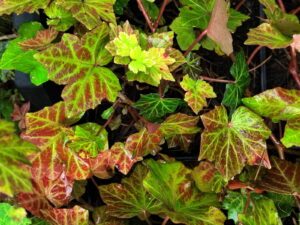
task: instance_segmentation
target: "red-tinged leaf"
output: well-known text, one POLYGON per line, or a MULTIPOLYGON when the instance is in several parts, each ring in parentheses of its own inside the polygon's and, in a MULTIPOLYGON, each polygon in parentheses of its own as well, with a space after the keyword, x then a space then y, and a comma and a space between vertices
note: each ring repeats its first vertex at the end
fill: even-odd
POLYGON ((19 105, 15 104, 14 105, 14 109, 12 114, 11 115, 13 121, 17 121, 19 122, 18 125, 21 130, 25 129, 26 128, 25 119, 25 114, 29 111, 30 107, 30 102, 26 102, 28 103, 24 103, 21 107, 19 105))
POLYGON ((168 139, 166 139, 168 146, 168 148, 174 148, 179 146, 181 150, 185 151, 186 153, 189 149, 189 147, 193 140, 195 136, 194 134, 178 134, 173 136, 168 139))
POLYGON ((219 45, 220 45, 221 49, 226 55, 230 55, 233 51, 233 46, 232 44, 233 40, 231 34, 228 29, 227 26, 229 15, 228 8, 229 10, 228 3, 224 0, 215 0, 215 4, 207 30, 207 35, 219 45))
POLYGON ((94 222, 98 225, 126 225, 127 223, 127 221, 125 220, 114 217, 113 217, 108 213, 107 206, 100 206, 102 207, 97 207, 93 212, 93 218, 94 222))
POLYGON ((215 166, 221 173, 227 181, 237 174, 241 172, 246 163, 250 165, 262 165, 268 168, 271 168, 266 149, 266 144, 265 139, 267 139, 271 133, 267 126, 264 123, 263 119, 251 111, 244 107, 240 107, 233 113, 231 121, 229 122, 225 106, 217 106, 214 110, 202 115, 201 118, 205 128, 204 132, 201 135, 201 146, 199 159, 207 159, 210 161, 214 161, 215 166))
POLYGON ((264 189, 266 191, 272 192, 289 195, 298 194, 299 196, 300 192, 300 164, 298 163, 292 163, 288 161, 279 159, 274 157, 271 161, 272 166, 272 170, 267 170, 258 183, 260 188, 264 189))
POLYGON ((100 153, 99 154, 96 158, 91 158, 87 159, 88 163, 89 161, 90 169, 93 175, 102 179, 107 179, 112 177, 114 173, 114 163, 112 162, 113 160, 111 155, 111 151, 107 150, 109 151, 104 151, 100 153))
POLYGON ((23 192, 18 194, 17 199, 19 204, 34 215, 39 217, 43 216, 42 215, 40 211, 42 209, 48 209, 52 208, 52 207, 48 200, 47 200, 42 192, 41 188, 37 184, 33 182, 33 188, 34 186, 33 192, 29 193, 27 193, 23 192))
POLYGON ((19 42, 19 44, 23 50, 41 50, 46 49, 50 45, 52 41, 54 41, 58 34, 59 33, 55 30, 51 28, 48 29, 39 31, 38 31, 35 37, 31 39, 26 40, 21 42, 19 42))
POLYGON ((15 0, 0 0, 0 6, 1 4, 0 11, 0 15, 6 14, 8 15, 13 13, 20 14, 26 12, 32 13, 40 8, 45 8, 48 4, 51 1, 49 0, 34 0, 36 1, 28 0, 21 0, 23 1, 15 0))
POLYGON ((49 79, 59 84, 66 85, 62 93, 62 97, 66 103, 67 115, 69 117, 73 117, 89 109, 92 109, 99 105, 104 98, 112 102, 116 100, 118 92, 121 88, 117 76, 109 69, 103 66, 109 63, 112 57, 104 47, 108 40, 109 28, 104 22, 101 25, 92 31, 87 33, 80 39, 77 36, 69 34, 64 34, 61 42, 54 45, 41 52, 36 54, 35 58, 45 66, 49 73, 49 79))
POLYGON ((78 0, 56 0, 56 4, 57 4, 70 11, 75 18, 83 24, 90 30, 94 28, 100 24, 101 22, 100 18, 105 21, 112 23, 116 23, 116 20, 114 12, 113 7, 115 0, 100 0, 102 1, 94 0, 86 0, 82 1, 78 0))
POLYGON ((199 122, 199 117, 197 116, 190 116, 185 114, 179 113, 169 116, 161 125, 160 130, 163 135, 166 139, 173 137, 174 135, 187 134, 193 134, 198 133, 200 129, 197 126, 198 120, 199 122))
POLYGON ((74 206, 73 208, 67 209, 54 209, 56 208, 48 209, 43 209, 41 210, 43 217, 54 225, 88 225, 88 218, 89 214, 88 211, 78 206, 74 206))
POLYGON ((139 164, 130 176, 123 179, 121 183, 122 184, 114 183, 108 185, 104 185, 99 187, 100 193, 102 199, 107 205, 107 211, 109 214, 118 218, 131 218, 137 216, 143 220, 147 218, 150 213, 154 213, 161 208, 161 202, 157 201, 144 189, 143 185, 143 181, 146 176, 148 171, 147 167, 146 167, 141 164, 139 164))
POLYGON ((162 134, 159 129, 153 132, 149 132, 146 128, 142 128, 138 133, 133 134, 128 137, 126 141, 125 148, 131 153, 134 158, 139 158, 145 156, 149 154, 155 155, 161 148, 160 149, 160 144, 162 144, 163 140, 162 134))

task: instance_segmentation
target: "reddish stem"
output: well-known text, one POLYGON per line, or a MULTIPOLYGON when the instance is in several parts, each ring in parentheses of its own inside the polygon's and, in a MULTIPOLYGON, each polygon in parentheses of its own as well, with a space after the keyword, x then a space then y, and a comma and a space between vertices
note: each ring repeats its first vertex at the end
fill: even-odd
POLYGON ((143 2, 142 4, 141 0, 136 0, 139 8, 143 15, 152 33, 156 32, 155 31, 154 27, 153 26, 152 22, 147 12, 146 13, 146 9, 144 7, 143 2))
POLYGON ((166 217, 165 218, 161 225, 167 225, 168 222, 170 218, 168 216, 166 217))
POLYGON ((249 57, 247 61, 247 63, 249 66, 255 56, 263 47, 264 46, 260 46, 260 45, 256 47, 253 51, 249 57))
POLYGON ((275 146, 278 152, 280 159, 284 160, 285 159, 284 154, 285 148, 281 143, 274 135, 275 134, 271 134, 270 137, 271 140, 275 146))
POLYGON ((278 0, 278 3, 282 11, 285 13, 286 11, 285 7, 282 0, 278 0))
POLYGON ((204 37, 205 37, 208 31, 206 28, 205 30, 201 32, 191 45, 189 47, 184 54, 184 56, 186 56, 192 51, 196 44, 202 40, 203 38, 204 37))
POLYGON ((235 8, 237 11, 241 8, 241 7, 246 1, 247 0, 243 0, 239 2, 235 8))
POLYGON ((211 82, 224 83, 235 83, 235 81, 229 80, 220 79, 207 77, 205 76, 200 76, 201 79, 207 81, 211 82))
POLYGON ((298 89, 300 89, 300 79, 298 71, 299 71, 298 66, 297 58, 297 54, 295 48, 291 46, 290 49, 291 60, 290 63, 289 67, 289 71, 293 78, 296 83, 298 89))
POLYGON ((299 13, 300 11, 300 6, 298 7, 290 12, 290 13, 295 15, 299 13))
POLYGON ((155 31, 157 29, 160 21, 162 17, 166 7, 171 1, 172 0, 164 0, 160 8, 159 14, 156 20, 156 22, 155 22, 153 27, 155 31))

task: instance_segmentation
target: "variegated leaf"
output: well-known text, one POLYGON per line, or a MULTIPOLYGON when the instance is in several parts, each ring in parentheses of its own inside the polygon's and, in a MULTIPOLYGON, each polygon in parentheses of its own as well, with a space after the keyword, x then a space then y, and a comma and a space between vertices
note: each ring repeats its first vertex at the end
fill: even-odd
POLYGON ((49 0, 35 0, 37 1, 25 0, 20 1, 18 0, 1 0, 0 3, 0 15, 6 14, 10 14, 14 13, 19 14, 26 12, 32 13, 35 11, 36 11, 41 8, 45 8, 48 4, 51 1, 49 0))

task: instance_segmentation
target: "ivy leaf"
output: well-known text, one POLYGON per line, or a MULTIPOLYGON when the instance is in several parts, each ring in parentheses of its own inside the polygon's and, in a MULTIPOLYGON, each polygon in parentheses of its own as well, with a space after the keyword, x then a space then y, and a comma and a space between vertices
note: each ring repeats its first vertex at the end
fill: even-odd
POLYGON ((94 0, 87 0, 83 1, 79 0, 56 0, 56 4, 71 12, 74 18, 75 18, 83 24, 90 30, 94 29, 96 27, 101 24, 101 22, 100 18, 105 21, 115 24, 116 22, 115 13, 114 15, 113 6, 116 0, 104 0, 100 1, 94 0))
POLYGON ((183 78, 182 82, 180 82, 181 87, 186 91, 184 100, 185 100, 195 113, 198 114, 200 110, 202 110, 204 106, 207 106, 206 98, 213 98, 217 97, 213 90, 212 86, 206 82, 202 80, 195 80, 189 77, 189 75, 185 75, 183 78))
POLYGON ((143 186, 143 181, 147 174, 148 170, 145 166, 139 164, 130 176, 122 180, 121 184, 113 183, 108 185, 104 185, 99 187, 100 193, 102 199, 107 205, 107 212, 111 215, 118 218, 131 218, 137 216, 143 220, 147 218, 149 214, 157 212, 161 207, 161 203, 148 193, 143 186))
POLYGON ((110 216, 107 209, 107 206, 102 206, 94 209, 93 214, 93 219, 97 225, 124 225, 128 223, 124 220, 110 216))
POLYGON ((21 130, 26 128, 25 120, 25 116, 28 111, 29 111, 30 107, 30 102, 27 102, 20 106, 19 106, 16 104, 14 104, 14 109, 11 115, 12 120, 14 121, 18 121, 19 122, 18 125, 19 129, 21 129, 21 130))
POLYGON ((6 14, 8 15, 13 13, 20 14, 24 13, 25 12, 32 13, 37 10, 41 8, 46 8, 50 0, 39 0, 35 1, 25 0, 21 2, 17 0, 2 0, 1 2, 0 15, 6 14))
POLYGON ((135 158, 139 158, 145 156, 149 154, 155 155, 159 150, 160 152, 160 145, 163 141, 162 134, 160 130, 158 128, 157 130, 153 132, 149 132, 146 128, 142 128, 138 133, 133 134, 128 137, 126 141, 125 148, 126 149, 131 152, 133 157, 135 158))
POLYGON ((271 168, 266 149, 266 144, 265 139, 267 139, 271 132, 264 123, 263 119, 251 111, 244 107, 240 107, 233 113, 231 121, 228 121, 228 118, 226 110, 224 106, 217 106, 215 109, 205 114, 201 115, 201 118, 205 128, 204 132, 201 135, 201 146, 199 159, 207 159, 210 161, 214 161, 216 167, 221 173, 226 181, 227 181, 237 174, 241 172, 246 163, 250 165, 262 165, 268 168, 271 168))
POLYGON ((152 122, 156 122, 158 121, 167 114, 175 112, 178 106, 182 103, 181 99, 175 98, 163 98, 159 96, 160 95, 155 93, 151 93, 146 95, 141 95, 140 99, 134 104, 134 107, 138 109, 140 111, 140 115, 144 116, 144 118, 152 122))
POLYGON ((69 117, 73 117, 89 109, 95 108, 104 99, 114 102, 116 100, 118 92, 121 88, 117 76, 109 69, 103 66, 110 62, 111 58, 107 51, 104 49, 108 36, 109 29, 107 25, 103 23, 100 26, 92 31, 87 33, 80 39, 76 36, 69 34, 64 34, 60 43, 53 45, 45 50, 35 55, 36 59, 46 66, 49 72, 49 79, 50 79, 57 83, 66 85, 62 93, 62 98, 66 101, 67 115, 69 117))
POLYGON ((236 55, 236 60, 232 66, 230 70, 231 75, 235 78, 235 83, 233 84, 226 84, 226 89, 222 102, 225 106, 229 107, 231 112, 232 112, 241 104, 241 100, 244 95, 245 92, 250 83, 250 79, 248 67, 243 51, 242 51, 237 54, 236 55))
POLYGON ((248 15, 243 14, 238 11, 235 10, 231 8, 229 10, 229 17, 227 25, 228 29, 233 33, 237 30, 236 29, 242 25, 242 23, 250 18, 248 15))
POLYGON ((212 163, 204 161, 202 161, 198 166, 194 168, 192 172, 192 176, 198 189, 202 192, 212 192, 219 193, 222 189, 223 187, 226 183, 223 178, 221 174, 217 171, 212 163))
POLYGON ((0 224, 11 225, 30 225, 31 223, 30 219, 26 218, 26 214, 27 214, 24 208, 18 208, 11 205, 7 203, 0 203, 0 212, 1 216, 0 220, 0 224))
POLYGON ((264 23, 253 29, 250 29, 250 32, 246 35, 248 35, 248 39, 245 42, 246 45, 258 45, 265 46, 271 49, 284 48, 288 47, 292 42, 292 39, 282 34, 278 29, 267 23, 264 23))
POLYGON ((225 217, 221 211, 213 206, 218 206, 216 195, 200 193, 195 187, 189 177, 191 176, 191 171, 185 167, 182 163, 178 162, 165 163, 161 163, 151 160, 147 162, 147 164, 150 170, 143 183, 147 191, 158 200, 163 203, 162 213, 167 215, 175 223, 183 223, 189 225, 193 225, 205 223, 218 224, 223 224, 225 220, 225 217))
POLYGON ((54 225, 79 225, 77 224, 84 225, 88 225, 88 220, 89 212, 86 210, 78 206, 74 206, 73 208, 67 209, 58 209, 54 208, 50 209, 43 209, 41 210, 44 218, 49 221, 54 225))
POLYGON ((207 36, 209 37, 219 45, 221 49, 225 54, 229 56, 233 51, 233 46, 232 44, 233 40, 228 28, 227 29, 227 24, 229 16, 228 9, 228 5, 226 1, 224 0, 216 0, 215 3, 214 8, 212 12, 209 24, 207 30, 207 36))
POLYGON ((19 43, 19 44, 23 50, 42 50, 48 47, 55 38, 57 37, 58 33, 56 30, 49 28, 49 29, 38 31, 35 37, 31 39, 26 40, 19 43))
POLYGON ((193 134, 198 133, 200 129, 197 126, 198 120, 199 122, 199 117, 195 116, 190 116, 185 114, 179 113, 175 113, 177 114, 170 115, 161 125, 159 129, 165 138, 168 139, 176 135, 187 134, 193 134))
POLYGON ((37 148, 33 145, 27 142, 23 141, 15 134, 14 125, 13 123, 0 120, 0 149, 1 147, 0 156, 0 173, 1 175, 0 192, 5 194, 11 197, 16 193, 22 191, 31 191, 32 187, 30 179, 31 177, 29 172, 24 168, 25 164, 29 163, 27 156, 32 153, 37 152, 37 148))
POLYGON ((76 23, 76 20, 73 18, 72 13, 66 10, 54 2, 53 2, 44 10, 47 16, 48 16, 47 23, 49 26, 53 26, 57 31, 65 31, 69 29, 70 27, 76 23))
POLYGON ((245 105, 258 114, 262 116, 267 117, 271 119, 275 122, 282 120, 287 121, 284 136, 281 140, 286 147, 290 147, 294 145, 300 146, 299 139, 299 133, 300 129, 299 125, 300 109, 300 91, 296 90, 290 90, 279 87, 261 93, 253 97, 245 98, 242 100, 245 105))
POLYGON ((75 126, 74 131, 74 135, 69 136, 70 142, 68 145, 72 150, 78 153, 82 151, 86 153, 87 153, 88 156, 93 158, 97 156, 100 151, 108 149, 108 144, 107 131, 100 126, 100 125, 93 123, 87 123, 75 126))
POLYGON ((282 218, 289 217, 291 214, 295 205, 295 197, 291 195, 287 195, 281 194, 273 193, 269 192, 271 193, 267 193, 266 196, 271 199, 272 199, 276 207, 280 218, 282 218))
POLYGON ((17 70, 26 73, 30 75, 31 82, 36 85, 40 85, 48 80, 47 75, 47 71, 40 63, 35 60, 33 56, 38 51, 34 50, 24 51, 19 45, 20 42, 30 39, 34 37, 38 31, 42 29, 42 24, 35 22, 28 22, 30 23, 25 23, 21 25, 18 31, 19 37, 9 42, 5 52, 4 52, 0 61, 0 69, 11 70, 17 70))
POLYGON ((224 200, 222 206, 224 209, 228 210, 228 219, 232 219, 236 224, 238 221, 238 214, 242 213, 246 204, 247 200, 247 196, 244 195, 238 192, 229 191, 224 200))
POLYGON ((183 151, 188 152, 190 144, 191 144, 193 140, 195 135, 193 134, 180 134, 172 136, 170 138, 166 139, 168 146, 168 148, 174 148, 178 146, 183 150, 183 151))
POLYGON ((263 176, 259 182, 259 186, 265 190, 271 192, 288 195, 294 195, 292 194, 300 193, 300 170, 299 163, 292 163, 288 161, 279 159, 274 157, 271 161, 272 166, 272 170, 267 170, 265 175, 263 176))

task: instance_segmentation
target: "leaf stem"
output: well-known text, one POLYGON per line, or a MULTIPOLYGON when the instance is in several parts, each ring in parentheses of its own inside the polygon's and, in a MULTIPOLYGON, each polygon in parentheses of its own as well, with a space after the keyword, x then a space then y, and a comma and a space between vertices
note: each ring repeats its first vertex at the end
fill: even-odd
POLYGON ((0 37, 0 41, 13 39, 17 37, 17 35, 15 34, 11 34, 7 35, 4 35, 0 37))
POLYGON ((252 61, 255 56, 263 47, 264 46, 260 46, 260 45, 256 47, 253 51, 249 57, 247 61, 247 64, 250 65, 252 61))
POLYGON ((270 137, 271 140, 275 146, 278 152, 279 158, 283 160, 285 159, 285 158, 284 154, 285 148, 279 140, 278 141, 274 134, 271 134, 270 137))
POLYGON ((297 8, 292 10, 290 13, 295 15, 299 13, 300 11, 300 6, 298 7, 297 8))
POLYGON ((224 83, 232 83, 232 84, 236 83, 235 81, 231 80, 226 80, 222 79, 212 78, 205 76, 200 76, 201 79, 207 81, 211 82, 224 83))
POLYGON ((278 0, 278 2, 277 0, 278 4, 283 12, 286 13, 286 10, 282 0, 278 0))
POLYGON ((295 49, 292 45, 290 48, 290 50, 291 60, 289 66, 289 71, 293 78, 296 83, 298 89, 300 89, 300 77, 298 72, 299 72, 298 64, 297 59, 297 54, 295 49))
POLYGON ((246 1, 247 0, 242 0, 236 5, 235 10, 237 10, 238 11, 241 7, 246 1))
POLYGON ((153 26, 152 22, 141 0, 136 0, 139 8, 143 15, 152 33, 156 32, 155 31, 154 27, 153 26))
POLYGON ((202 40, 206 35, 208 31, 206 28, 204 31, 202 31, 194 41, 185 52, 184 55, 185 56, 186 56, 192 51, 196 44, 202 40))
POLYGON ((160 21, 167 5, 172 1, 170 0, 164 0, 160 8, 159 14, 155 22, 153 27, 154 29, 154 31, 158 28, 159 24, 160 21))
POLYGON ((168 222, 170 218, 168 216, 166 217, 165 218, 161 225, 167 225, 168 222))

